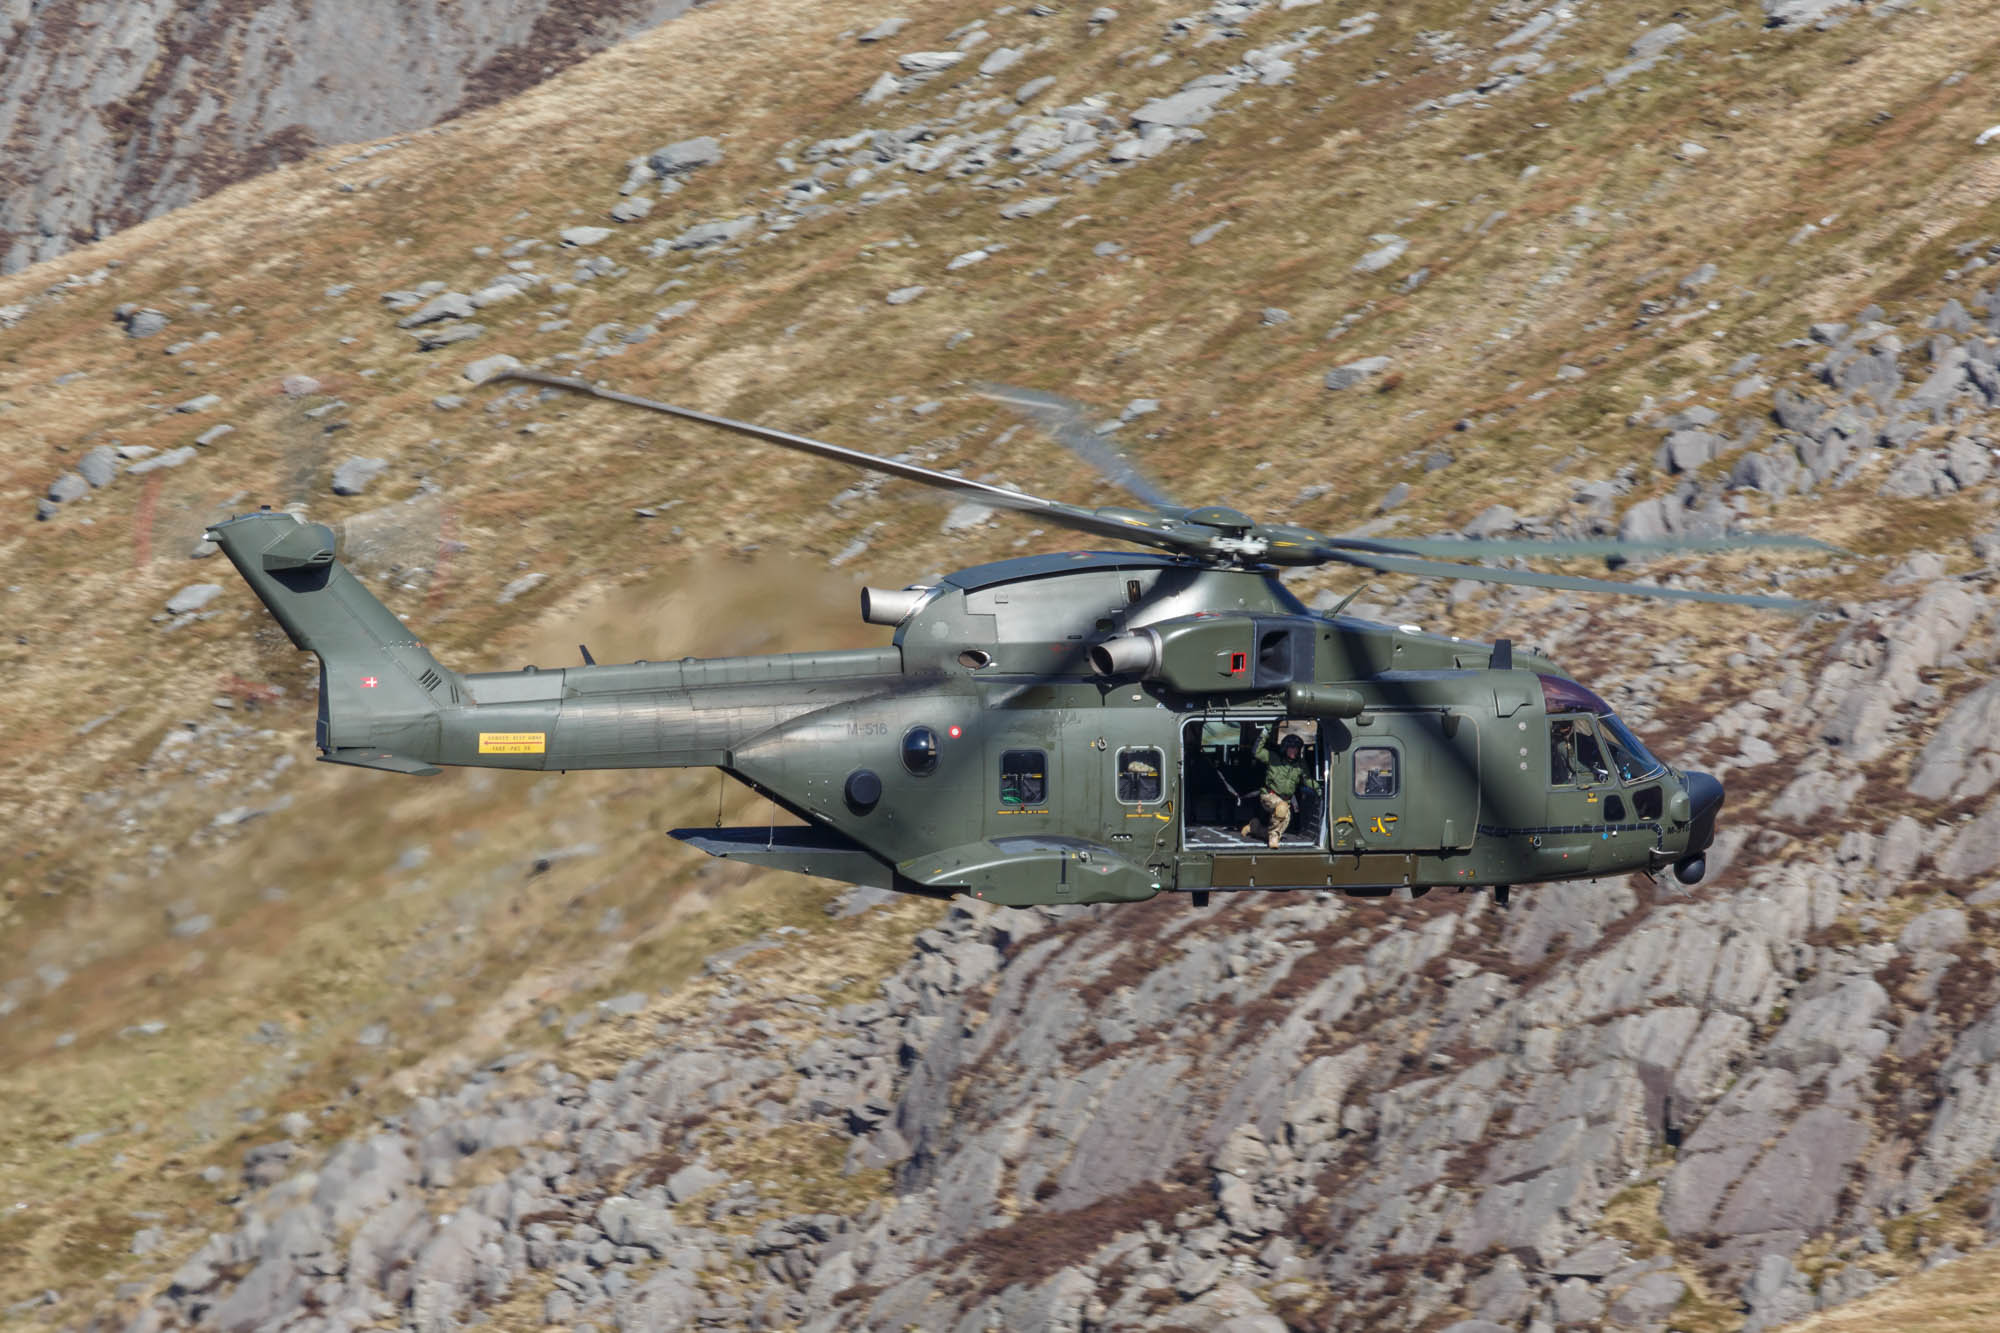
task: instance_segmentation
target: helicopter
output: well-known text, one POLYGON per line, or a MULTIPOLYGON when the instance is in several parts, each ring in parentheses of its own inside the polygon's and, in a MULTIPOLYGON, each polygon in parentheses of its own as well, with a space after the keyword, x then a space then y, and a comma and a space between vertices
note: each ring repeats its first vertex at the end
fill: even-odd
POLYGON ((1725 792, 1716 777, 1663 764, 1599 696, 1539 653, 1350 617, 1309 611, 1278 578, 1282 570, 1336 563, 1382 572, 1806 612, 1810 602, 1459 563, 1500 556, 1609 556, 1754 547, 1827 548, 1811 539, 1765 533, 1655 541, 1378 540, 1260 522, 1228 506, 1177 507, 1129 469, 1115 476, 1141 504, 1087 508, 525 367, 494 376, 638 407, 936 488, 955 497, 1140 549, 1035 554, 957 570, 929 584, 861 590, 862 620, 893 630, 889 644, 867 649, 601 664, 472 673, 450 671, 336 557, 335 531, 268 508, 211 525, 209 534, 298 648, 320 658, 316 741, 320 761, 419 776, 448 765, 527 770, 714 767, 795 817, 798 825, 674 829, 670 835, 709 855, 858 885, 1012 906, 1140 901, 1176 891, 1203 907, 1215 891, 1313 889, 1370 897, 1447 887, 1488 890, 1504 906, 1514 885, 1671 870, 1684 885, 1702 880, 1725 792))

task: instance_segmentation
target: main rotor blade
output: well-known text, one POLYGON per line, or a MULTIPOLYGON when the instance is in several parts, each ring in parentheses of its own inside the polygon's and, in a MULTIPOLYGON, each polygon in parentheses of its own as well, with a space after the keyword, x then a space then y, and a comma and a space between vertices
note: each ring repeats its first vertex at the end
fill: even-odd
POLYGON ((1840 549, 1814 539, 1786 534, 1739 534, 1713 538, 1534 540, 1498 539, 1387 539, 1327 536, 1320 543, 1330 549, 1462 559, 1497 557, 1611 557, 1689 552, 1715 552, 1762 549, 1788 549, 1832 552, 1840 549))
POLYGON ((822 458, 917 482, 983 505, 1030 514, 1052 524, 1106 538, 1193 553, 1207 552, 1212 533, 1198 524, 1183 530, 1170 518, 1133 514, 1106 514, 786 432, 602 388, 586 381, 527 369, 510 369, 493 376, 492 380, 511 379, 564 389, 731 431, 822 458))
POLYGON ((1818 603, 1774 596, 1710 592, 1520 570, 1508 570, 1346 550, 1328 550, 1326 558, 1380 571, 1561 590, 1735 605, 1805 614, 1821 609, 1818 603))
POLYGON ((1092 413, 1087 405, 1051 392, 979 381, 972 387, 984 397, 1004 404, 1041 426, 1047 433, 1091 465, 1099 473, 1146 504, 1165 509, 1181 508, 1156 484, 1103 438, 1088 421, 1092 413))

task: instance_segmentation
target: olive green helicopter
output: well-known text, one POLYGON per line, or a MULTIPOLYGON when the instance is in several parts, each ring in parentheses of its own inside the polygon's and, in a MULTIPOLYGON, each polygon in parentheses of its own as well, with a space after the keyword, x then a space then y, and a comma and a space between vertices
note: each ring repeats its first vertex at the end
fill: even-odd
MULTIPOLYGON (((1490 890, 1503 905, 1513 885, 1671 869, 1687 885, 1703 878, 1724 790, 1715 777, 1662 764, 1601 698, 1540 654, 1346 616, 1311 612, 1279 581, 1280 570, 1338 563, 1378 572, 1803 611, 1810 602, 1459 563, 1501 557, 1625 557, 1671 551, 1830 547, 1773 534, 1653 541, 1380 540, 1259 522, 1227 506, 1177 507, 1121 460, 1091 458, 1142 503, 1085 508, 544 372, 516 368, 498 377, 636 406, 925 485, 965 500, 1142 549, 1030 555, 956 571, 929 585, 861 591, 862 619, 894 630, 890 643, 869 649, 602 664, 475 673, 450 671, 337 560, 334 530, 268 509, 211 525, 214 540, 298 647, 320 658, 316 741, 321 761, 426 776, 443 765, 535 770, 714 767, 797 818, 798 825, 674 829, 673 836, 710 855, 862 885, 1015 906, 1123 901, 1248 889, 1331 889, 1354 895, 1419 894, 1437 886, 1490 890)), ((1061 398, 995 388, 992 392, 1042 420, 1061 398)))

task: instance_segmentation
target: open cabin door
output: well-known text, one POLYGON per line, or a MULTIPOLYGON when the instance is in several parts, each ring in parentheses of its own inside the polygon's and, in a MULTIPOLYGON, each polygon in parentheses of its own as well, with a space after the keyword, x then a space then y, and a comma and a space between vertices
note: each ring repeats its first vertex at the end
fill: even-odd
POLYGON ((1270 826, 1260 795, 1266 786, 1268 761, 1258 754, 1277 755, 1287 735, 1300 739, 1300 766, 1306 777, 1288 803, 1288 820, 1278 842, 1282 849, 1304 851, 1326 847, 1327 726, 1316 719, 1228 715, 1190 719, 1182 725, 1181 779, 1183 844, 1186 849, 1223 853, 1268 851, 1270 826))

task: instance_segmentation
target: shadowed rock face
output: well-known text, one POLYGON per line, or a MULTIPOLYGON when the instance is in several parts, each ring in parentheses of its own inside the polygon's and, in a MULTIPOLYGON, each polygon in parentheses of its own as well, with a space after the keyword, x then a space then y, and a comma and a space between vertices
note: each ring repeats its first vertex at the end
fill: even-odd
POLYGON ((8 273, 195 200, 235 181, 300 158, 321 145, 369 140, 426 126, 512 95, 587 56, 691 8, 694 0, 379 0, 363 5, 266 0, 0 0, 0 265, 8 273))

